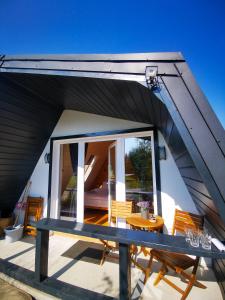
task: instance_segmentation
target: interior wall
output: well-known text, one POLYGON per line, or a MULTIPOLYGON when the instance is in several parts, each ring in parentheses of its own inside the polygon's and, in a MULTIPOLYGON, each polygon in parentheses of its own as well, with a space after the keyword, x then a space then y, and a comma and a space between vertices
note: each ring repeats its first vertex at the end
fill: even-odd
POLYGON ((158 131, 159 142, 159 146, 166 146, 166 160, 160 160, 160 167, 161 189, 162 213, 165 223, 164 232, 171 234, 172 230, 174 215, 175 208, 194 213, 198 213, 198 212, 194 203, 181 176, 177 166, 171 153, 161 133, 158 131))
MULTIPOLYGON (((76 111, 70 110, 64 110, 51 136, 52 137, 65 136, 96 132, 138 128, 143 127, 149 127, 149 124, 130 121, 114 118, 108 117, 76 111)), ((47 208, 48 186, 49 165, 44 163, 44 155, 50 152, 50 139, 49 139, 42 154, 39 159, 30 179, 32 183, 30 193, 31 196, 40 196, 44 198, 44 216, 47 216, 47 208)))
MULTIPOLYGON (((168 159, 160 161, 161 184, 162 190, 161 194, 162 202, 162 212, 165 219, 165 232, 171 232, 175 208, 178 208, 192 212, 198 212, 180 174, 178 169, 167 145, 161 133, 159 131, 159 146, 165 145, 168 159)), ((65 110, 63 113, 54 130, 51 137, 64 136, 87 133, 88 132, 95 132, 111 130, 126 129, 145 127, 149 127, 149 124, 134 122, 91 114, 75 111, 65 110)), ((31 185, 30 196, 40 196, 45 199, 44 216, 46 216, 47 212, 48 179, 48 169, 49 165, 44 163, 44 155, 50 151, 50 140, 49 140, 35 168, 31 177, 31 185)))
POLYGON ((89 191, 95 188, 99 188, 99 185, 102 185, 103 182, 108 180, 108 150, 109 146, 115 141, 103 141, 99 142, 92 142, 88 143, 88 146, 86 155, 85 160, 85 165, 89 160, 91 156, 95 156, 95 162, 89 175, 85 181, 84 187, 85 191, 89 191))
POLYGON ((73 174, 73 170, 72 165, 70 153, 70 148, 68 144, 62 145, 63 147, 62 167, 61 180, 62 178, 61 189, 61 195, 64 192, 68 184, 70 179, 73 174))

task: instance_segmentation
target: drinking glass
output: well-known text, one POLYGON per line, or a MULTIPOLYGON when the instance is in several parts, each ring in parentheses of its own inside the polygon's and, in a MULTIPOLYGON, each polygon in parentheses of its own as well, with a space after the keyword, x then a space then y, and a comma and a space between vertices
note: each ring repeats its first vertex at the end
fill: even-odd
POLYGON ((204 231, 201 237, 201 240, 202 248, 207 250, 211 250, 211 235, 206 232, 206 234, 204 231))
POLYGON ((185 240, 188 242, 190 242, 191 228, 190 227, 186 227, 184 228, 185 232, 185 240))
POLYGON ((190 242, 191 246, 195 247, 199 247, 200 236, 198 231, 192 231, 190 235, 190 242))

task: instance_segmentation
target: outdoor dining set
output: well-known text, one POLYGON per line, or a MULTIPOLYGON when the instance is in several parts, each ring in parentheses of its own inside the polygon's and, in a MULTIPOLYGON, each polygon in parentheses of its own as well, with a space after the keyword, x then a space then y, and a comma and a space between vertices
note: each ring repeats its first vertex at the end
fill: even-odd
MULTIPOLYGON (((150 249, 143 246, 139 247, 135 245, 130 245, 130 257, 133 265, 141 269, 144 274, 144 285, 150 276, 153 259, 157 260, 161 265, 158 275, 155 280, 154 285, 156 285, 162 280, 178 291, 182 296, 181 300, 186 298, 194 285, 203 289, 207 288, 196 279, 196 274, 199 263, 200 257, 195 257, 183 254, 154 249, 150 249), (185 289, 183 290, 165 276, 170 268, 186 280, 187 285, 185 289), (141 252, 148 260, 147 264, 144 265, 139 262, 138 257, 141 252), (192 267, 191 274, 185 271, 192 267)), ((204 217, 202 216, 176 209, 175 211, 174 220, 172 231, 172 235, 179 234, 185 235, 187 246, 194 247, 201 247, 207 250, 211 250, 211 237, 207 230, 204 227, 204 217)), ((112 201, 111 214, 111 223, 116 222, 117 218, 121 218, 126 219, 127 224, 130 229, 154 232, 158 234, 162 233, 164 222, 163 218, 154 214, 132 213, 132 201, 121 202, 117 201, 112 201)), ((118 250, 118 243, 102 240, 104 248, 101 264, 103 264, 107 255, 112 251, 118 250)))
POLYGON ((159 271, 154 282, 155 287, 161 281, 165 282, 181 294, 181 299, 186 299, 190 292, 193 286, 204 289, 207 287, 199 282, 196 277, 199 262, 201 257, 207 257, 219 259, 224 257, 224 252, 219 250, 219 246, 211 245, 211 240, 215 244, 220 241, 214 241, 204 227, 204 216, 199 215, 175 209, 173 226, 171 235, 165 234, 163 232, 164 221, 162 217, 150 214, 147 219, 140 213, 132 213, 132 201, 121 202, 119 201, 112 201, 110 217, 110 226, 102 226, 49 218, 45 218, 37 222, 35 225, 37 232, 36 243, 35 266, 35 280, 40 283, 48 277, 49 232, 53 230, 56 231, 100 240, 103 246, 103 253, 100 265, 104 264, 106 257, 115 251, 119 251, 119 299, 124 300, 131 300, 131 272, 132 264, 143 272, 144 278, 143 283, 146 284, 148 279, 151 275, 153 260, 159 263, 159 271), (168 274, 169 270, 175 272, 181 279, 186 284, 184 289, 172 282, 168 274), (122 219, 126 222, 127 228, 121 228, 117 227, 117 221, 122 219), (140 259, 140 254, 146 259, 140 259))

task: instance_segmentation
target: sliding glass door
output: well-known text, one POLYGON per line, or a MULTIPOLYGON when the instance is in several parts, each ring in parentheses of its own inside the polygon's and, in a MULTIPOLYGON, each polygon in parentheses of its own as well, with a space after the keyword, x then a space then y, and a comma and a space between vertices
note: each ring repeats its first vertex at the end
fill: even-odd
POLYGON ((51 216, 57 218, 69 218, 73 220, 77 219, 80 222, 84 222, 85 215, 85 211, 88 212, 91 220, 92 214, 92 210, 96 210, 101 219, 105 217, 104 212, 98 212, 106 210, 108 220, 111 212, 111 200, 123 201, 130 200, 134 202, 135 212, 139 211, 137 203, 141 201, 148 201, 152 211, 157 213, 156 200, 155 184, 153 136, 151 131, 147 132, 128 133, 108 136, 83 138, 82 140, 69 138, 61 141, 57 140, 53 148, 52 180, 51 191, 51 216))

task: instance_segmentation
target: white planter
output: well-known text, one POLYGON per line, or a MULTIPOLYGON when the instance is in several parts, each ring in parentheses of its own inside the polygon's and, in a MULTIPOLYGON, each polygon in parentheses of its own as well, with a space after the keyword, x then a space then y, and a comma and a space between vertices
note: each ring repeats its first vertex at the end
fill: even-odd
POLYGON ((12 243, 17 241, 21 239, 23 234, 23 226, 21 225, 19 225, 15 227, 11 226, 8 227, 4 229, 5 233, 5 241, 8 243, 12 243))

